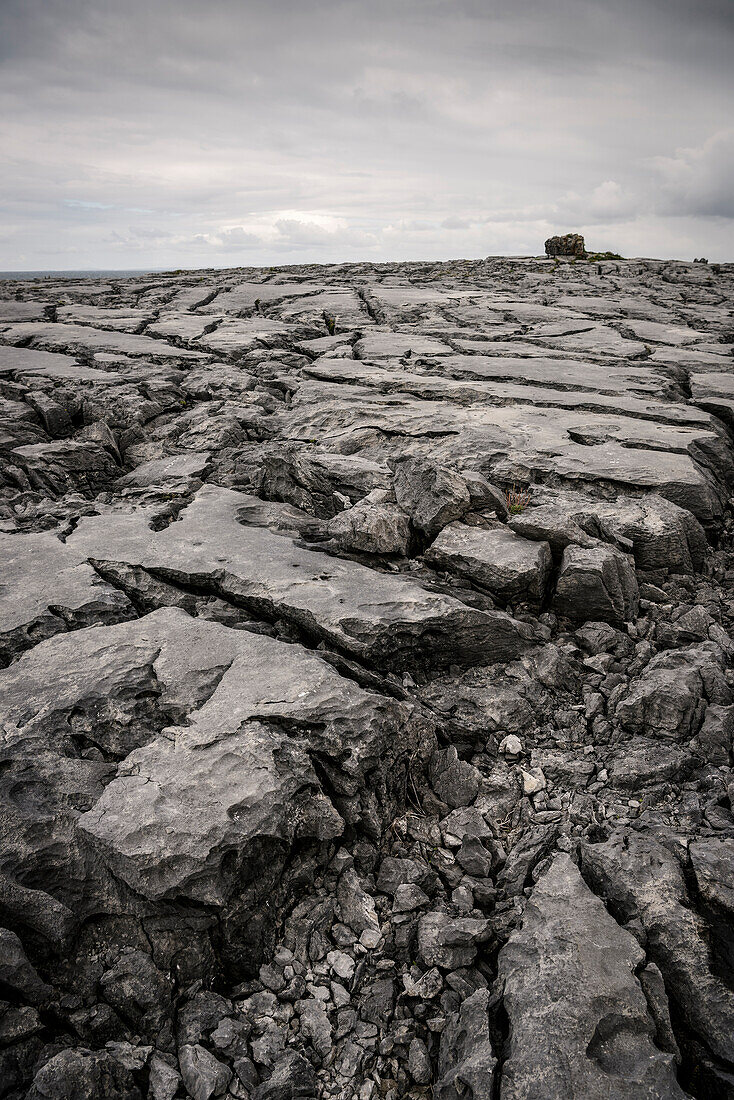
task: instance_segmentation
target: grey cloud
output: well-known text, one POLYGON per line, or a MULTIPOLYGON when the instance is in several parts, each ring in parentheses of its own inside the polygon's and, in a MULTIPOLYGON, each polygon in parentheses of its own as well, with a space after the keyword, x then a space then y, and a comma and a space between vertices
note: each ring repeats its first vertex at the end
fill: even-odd
POLYGON ((249 264, 301 259, 439 257, 458 247, 468 255, 536 251, 554 228, 588 228, 597 246, 615 248, 623 237, 635 241, 637 252, 700 253, 726 258, 734 249, 729 122, 734 7, 717 0, 501 0, 218 0, 3 0, 0 4, 0 139, 6 158, 0 225, 0 267, 59 267, 59 254, 69 253, 69 266, 174 266, 236 262, 238 249, 249 264))

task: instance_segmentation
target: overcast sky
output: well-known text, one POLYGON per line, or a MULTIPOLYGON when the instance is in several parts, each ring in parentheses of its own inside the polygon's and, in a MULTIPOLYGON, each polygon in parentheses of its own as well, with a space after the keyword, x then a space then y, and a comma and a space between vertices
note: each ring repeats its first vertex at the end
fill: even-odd
POLYGON ((420 259, 539 253, 551 232, 582 231, 590 247, 633 255, 734 260, 734 1, 721 0, 0 0, 0 269, 164 268, 375 259, 420 259))

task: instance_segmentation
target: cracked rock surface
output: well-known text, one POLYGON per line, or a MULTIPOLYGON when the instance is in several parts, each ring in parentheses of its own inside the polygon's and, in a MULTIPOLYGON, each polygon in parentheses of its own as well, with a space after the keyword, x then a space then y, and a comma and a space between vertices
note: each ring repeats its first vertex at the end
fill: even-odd
POLYGON ((176 272, 109 280, 56 279, 0 284, 0 1100, 601 1100, 734 1099, 734 516, 734 266, 557 258, 176 272))

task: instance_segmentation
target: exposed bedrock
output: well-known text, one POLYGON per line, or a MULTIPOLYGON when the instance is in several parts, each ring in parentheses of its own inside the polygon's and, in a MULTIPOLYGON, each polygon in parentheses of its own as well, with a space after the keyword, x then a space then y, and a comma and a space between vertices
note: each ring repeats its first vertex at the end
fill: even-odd
POLYGON ((734 1097, 734 640, 732 267, 584 257, 575 242, 551 242, 554 258, 501 258, 440 264, 362 264, 0 283, 0 1100, 606 1100, 734 1097))

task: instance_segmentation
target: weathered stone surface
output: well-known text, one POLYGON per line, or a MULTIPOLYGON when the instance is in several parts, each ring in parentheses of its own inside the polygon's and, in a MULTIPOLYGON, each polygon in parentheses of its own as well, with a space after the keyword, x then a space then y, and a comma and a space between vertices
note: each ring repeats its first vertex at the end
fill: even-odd
POLYGON ((101 1096, 106 1100, 142 1100, 142 1094, 133 1082, 131 1073, 107 1052, 65 1049, 54 1056, 36 1073, 27 1100, 98 1100, 101 1096))
POLYGON ((460 1010, 449 1018, 441 1036, 437 1078, 434 1088, 434 1094, 437 1100, 460 1100, 464 1097, 474 1100, 490 1100, 494 1095, 494 1083, 497 1061, 489 1034, 488 1009, 489 996, 486 990, 479 990, 465 1000, 460 1010))
POLYGON ((730 919, 734 912, 734 838, 710 838, 694 841, 689 847, 691 863, 697 887, 704 900, 716 910, 727 914, 730 919))
POLYGON ((436 966, 450 970, 469 965, 475 960, 480 944, 485 942, 491 935, 489 921, 480 919, 463 917, 457 918, 444 911, 439 910, 422 915, 418 925, 418 947, 421 960, 426 967, 436 966))
POLYGON ((576 493, 560 492, 543 488, 533 495, 529 508, 520 515, 510 518, 509 525, 526 538, 547 539, 558 556, 570 542, 589 547, 599 540, 619 545, 621 540, 629 540, 637 567, 650 570, 661 569, 684 573, 701 569, 707 550, 706 538, 700 525, 690 512, 652 493, 641 500, 622 498, 611 504, 590 500, 576 493))
POLYGON ((397 505, 373 498, 382 491, 378 490, 376 494, 371 493, 361 501, 335 516, 327 525, 327 533, 344 549, 376 554, 405 556, 408 552, 410 533, 408 517, 397 505))
POLYGON ((434 263, 357 264, 0 282, 0 776, 0 1092, 9 1099, 289 1100, 435 1096, 448 1100, 505 1096, 725 1096, 734 1086, 732 951, 734 525, 728 511, 734 474, 731 368, 734 267, 641 259, 564 263, 559 255, 434 263))
POLYGON ((133 617, 134 609, 126 597, 101 579, 92 567, 67 551, 64 545, 51 533, 41 532, 32 534, 0 534, 0 553, 3 565, 3 581, 0 587, 0 661, 6 663, 23 650, 59 632, 98 623, 112 623, 133 617))
POLYGON ((388 467, 355 454, 345 455, 317 450, 299 451, 293 447, 281 447, 265 451, 257 485, 267 499, 284 501, 318 516, 332 516, 339 512, 344 500, 355 503, 376 489, 387 489, 392 482, 388 467))
POLYGON ((681 741, 696 734, 701 726, 707 703, 726 704, 731 703, 731 691, 722 673, 723 655, 715 644, 709 642, 702 645, 660 654, 651 660, 640 677, 618 701, 615 712, 617 719, 626 729, 665 740, 681 741))
POLYGON ((586 548, 570 545, 564 551, 553 602, 554 609, 560 614, 577 621, 591 619, 620 624, 630 621, 636 616, 639 594, 634 568, 627 557, 611 547, 586 548))
POLYGON ((536 605, 542 603, 551 569, 552 561, 548 543, 524 540, 505 527, 487 529, 470 527, 462 524, 451 524, 442 531, 426 553, 425 558, 433 566, 465 577, 503 602, 518 600, 536 605))
POLYGON ((66 544, 84 559, 120 561, 148 569, 179 583, 208 586, 211 591, 267 617, 284 617, 301 629, 378 666, 409 667, 419 664, 476 663, 506 659, 520 652, 534 641, 533 629, 498 612, 478 612, 449 597, 433 595, 404 579, 372 572, 364 566, 298 548, 288 540, 262 528, 244 526, 238 522, 238 512, 252 503, 252 497, 206 485, 175 522, 159 533, 152 531, 141 514, 111 515, 83 521, 66 544))
POLYGON ((570 233, 563 236, 554 236, 545 241, 545 249, 546 255, 550 257, 561 256, 584 257, 586 254, 584 238, 579 234, 570 233))
POLYGON ((465 480, 455 471, 428 461, 419 460, 408 457, 399 461, 394 468, 396 501, 410 517, 414 525, 427 536, 434 536, 447 524, 463 515, 471 506, 471 497, 465 480))
POLYGON ((705 921, 692 907, 680 863, 671 852, 652 836, 618 831, 605 843, 584 845, 582 867, 591 884, 624 921, 639 921, 647 936, 648 954, 661 970, 670 997, 688 1025, 714 1055, 731 1065, 733 1060, 732 1023, 734 1019, 734 993, 710 968, 709 935, 705 921))
POLYGON ((535 887, 525 909, 521 930, 515 932, 500 953, 499 967, 510 1024, 510 1051, 502 1069, 501 1093, 516 1100, 548 1100, 567 1097, 589 1100, 593 1098, 650 1096, 664 1100, 685 1095, 676 1082, 672 1056, 659 1051, 654 1043, 655 1029, 635 971, 645 956, 637 941, 607 913, 602 901, 591 892, 568 856, 560 853, 535 887))

